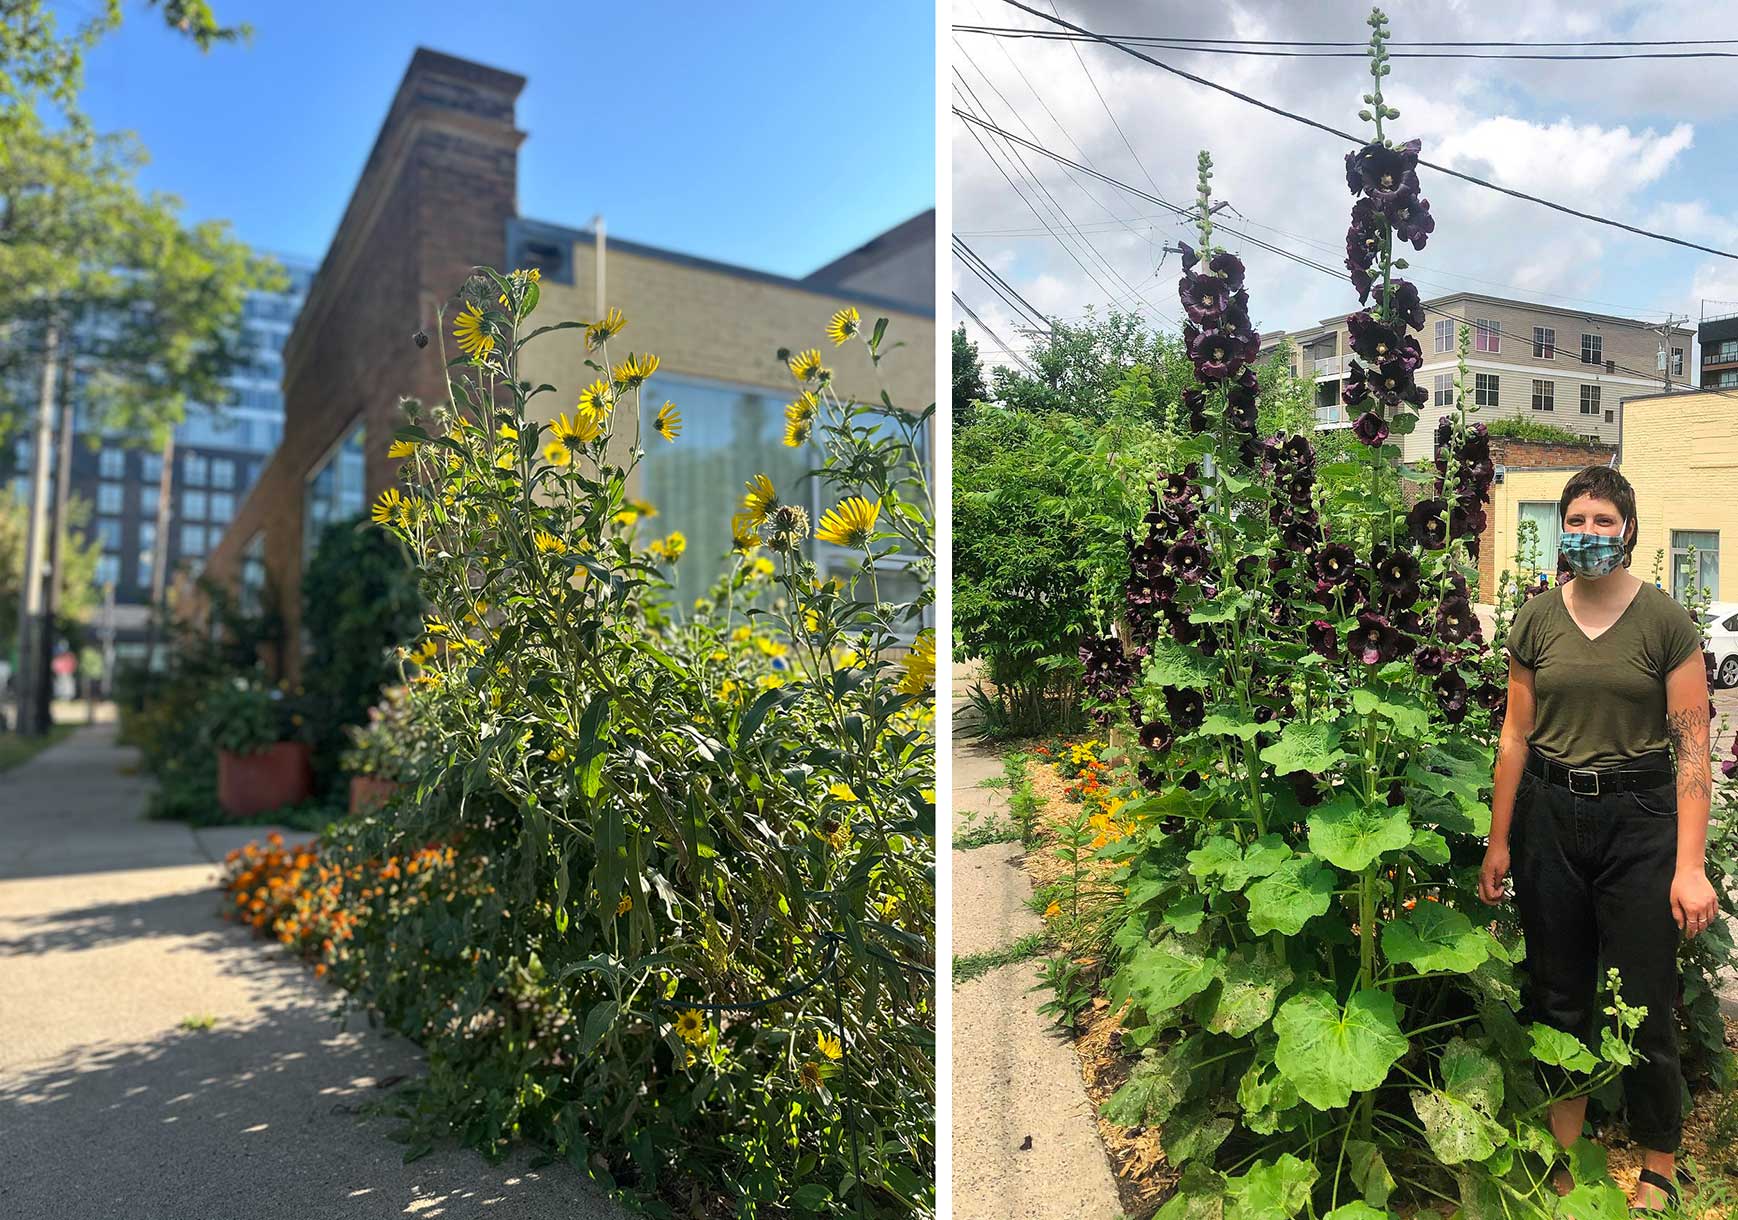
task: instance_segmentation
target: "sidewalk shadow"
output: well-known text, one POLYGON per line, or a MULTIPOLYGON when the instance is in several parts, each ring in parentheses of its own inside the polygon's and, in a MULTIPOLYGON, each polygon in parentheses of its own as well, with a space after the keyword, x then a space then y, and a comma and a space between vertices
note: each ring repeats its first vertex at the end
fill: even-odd
POLYGON ((222 892, 215 888, 168 894, 145 899, 94 904, 86 907, 35 915, 13 915, 0 921, 23 933, 0 938, 0 959, 97 948, 113 942, 166 938, 187 940, 189 949, 200 950, 231 942, 228 932, 236 926, 220 919, 222 892))
POLYGON ((317 1001, 270 1009, 245 1026, 168 1033, 151 1042, 79 1050, 0 1079, 0 1143, 8 1164, 0 1179, 0 1215, 15 1217, 127 1216, 136 1220, 371 1220, 375 1217, 488 1217, 499 1220, 552 1216, 614 1220, 624 1215, 563 1164, 529 1172, 524 1152, 497 1167, 468 1150, 448 1145, 407 1166, 390 1117, 367 1115, 392 1096, 376 1084, 419 1072, 414 1046, 373 1032, 340 1032, 317 1001))

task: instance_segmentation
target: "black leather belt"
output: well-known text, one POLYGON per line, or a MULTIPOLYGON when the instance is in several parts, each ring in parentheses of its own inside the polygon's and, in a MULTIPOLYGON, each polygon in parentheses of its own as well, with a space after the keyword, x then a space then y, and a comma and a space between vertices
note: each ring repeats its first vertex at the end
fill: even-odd
POLYGON ((1529 750, 1525 770, 1546 781, 1568 789, 1576 795, 1596 797, 1609 792, 1623 792, 1656 788, 1675 779, 1675 773, 1669 764, 1599 768, 1571 768, 1546 758, 1536 751, 1529 750))

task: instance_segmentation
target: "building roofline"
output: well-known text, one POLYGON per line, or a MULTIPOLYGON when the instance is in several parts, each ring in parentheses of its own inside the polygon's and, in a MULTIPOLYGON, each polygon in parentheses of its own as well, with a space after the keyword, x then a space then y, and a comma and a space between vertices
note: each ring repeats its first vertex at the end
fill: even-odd
POLYGON ((1620 396, 1619 403, 1624 406, 1632 402, 1664 398, 1681 398, 1689 395, 1700 394, 1727 396, 1729 388, 1687 385, 1683 388, 1670 391, 1658 391, 1628 396, 1620 396))
POLYGON ((915 245, 926 237, 933 241, 935 234, 936 208, 930 207, 872 238, 848 252, 829 262, 803 278, 817 285, 834 283, 889 252, 915 245))
MULTIPOLYGON (((1548 313, 1562 314, 1589 321, 1606 322, 1653 332, 1656 328, 1639 319, 1604 314, 1568 307, 1468 291, 1448 293, 1423 300, 1424 308, 1441 307, 1450 302, 1461 301, 1478 301, 1548 313)), ((1283 332, 1290 335, 1343 326, 1348 315, 1342 314, 1324 318, 1315 324, 1283 332)), ((1673 325, 1671 333, 1693 338, 1699 332, 1693 327, 1673 325)))
MULTIPOLYGON (((935 318, 934 306, 922 310, 909 302, 895 300, 875 294, 843 290, 833 285, 817 283, 636 242, 609 235, 606 239, 608 248, 689 267, 835 299, 846 297, 863 304, 922 318, 935 318)), ((521 216, 513 218, 513 222, 540 235, 587 244, 595 244, 595 230, 577 228, 521 216)))

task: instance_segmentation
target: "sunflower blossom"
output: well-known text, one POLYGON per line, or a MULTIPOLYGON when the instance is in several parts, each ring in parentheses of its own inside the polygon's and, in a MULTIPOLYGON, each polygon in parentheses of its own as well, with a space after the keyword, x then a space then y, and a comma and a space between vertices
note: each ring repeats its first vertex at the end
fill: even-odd
POLYGON ((878 501, 873 503, 862 497, 850 497, 823 515, 815 534, 818 540, 850 548, 863 547, 871 538, 881 507, 878 501))
POLYGON ((540 529, 535 531, 533 536, 536 549, 541 553, 565 554, 568 548, 566 543, 555 534, 540 529))
POLYGON ((678 531, 672 531, 667 537, 653 541, 648 548, 663 560, 673 563, 679 560, 686 548, 686 537, 678 531))
POLYGON ((698 1045, 704 1040, 705 1022, 698 1010, 690 1009, 678 1015, 675 1028, 678 1036, 689 1043, 698 1045))
POLYGON ((817 1035, 819 1051, 829 1060, 838 1060, 842 1054, 842 1044, 838 1037, 830 1036, 823 1031, 818 1031, 817 1035))
POLYGON ((656 355, 648 354, 638 357, 631 355, 628 359, 617 366, 613 373, 614 379, 626 388, 635 388, 641 385, 655 373, 659 365, 659 360, 656 355))
POLYGON ((383 491, 373 506, 371 515, 374 523, 378 525, 384 525, 397 520, 401 525, 407 515, 406 498, 395 488, 389 487, 383 491))
POLYGON ((595 348, 623 330, 628 322, 618 308, 610 308, 603 319, 588 325, 586 331, 587 348, 595 348))
POLYGON ((732 551, 746 556, 760 545, 760 539, 747 513, 738 513, 731 517, 732 551))
POLYGON ((462 352, 479 362, 494 351, 495 339, 484 332, 484 314, 472 303, 456 319, 454 325, 454 336, 462 352))
POLYGON ((784 443, 787 447, 796 448, 806 444, 812 434, 812 423, 807 421, 788 420, 784 438, 784 443))
POLYGON ((551 430, 558 439, 567 443, 589 444, 601 434, 602 422, 582 400, 572 419, 564 412, 551 423, 551 430))
POLYGON ((410 440, 400 439, 392 442, 388 450, 388 457, 392 459, 401 459, 413 456, 416 451, 416 443, 410 440))
POLYGON ((906 673, 898 687, 902 693, 921 696, 929 692, 934 683, 936 660, 936 645, 933 631, 926 629, 919 633, 911 649, 904 658, 906 673))
POLYGON ((801 383, 816 379, 823 371, 819 349, 810 349, 790 357, 788 365, 794 377, 801 383))
POLYGON ((654 430, 668 442, 674 442, 681 431, 682 421, 680 413, 672 402, 665 402, 655 417, 654 430))
POLYGON ((572 451, 564 441, 558 437, 549 441, 542 450, 545 461, 554 466, 564 467, 570 464, 572 460, 572 451))
POLYGON ((777 493, 769 477, 765 474, 758 474, 745 485, 747 490, 743 503, 743 509, 750 525, 758 526, 764 523, 768 516, 779 504, 777 493))
POLYGON ((836 346, 843 344, 860 332, 860 315, 855 307, 846 307, 835 313, 826 331, 828 338, 832 340, 836 346))
POLYGON ((594 382, 581 393, 576 412, 591 417, 595 422, 607 417, 613 408, 614 400, 609 385, 601 379, 594 382))

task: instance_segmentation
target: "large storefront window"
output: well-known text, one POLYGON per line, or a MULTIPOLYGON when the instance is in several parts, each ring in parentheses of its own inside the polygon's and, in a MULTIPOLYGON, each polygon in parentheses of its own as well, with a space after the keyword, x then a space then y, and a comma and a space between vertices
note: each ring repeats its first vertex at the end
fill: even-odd
MULTIPOLYGON (((731 547, 730 518, 739 508, 747 478, 766 473, 783 495, 793 496, 808 509, 812 524, 843 495, 818 480, 803 477, 821 457, 815 442, 795 449, 784 445, 785 407, 796 395, 794 388, 778 389, 738 386, 696 379, 660 376, 647 383, 641 403, 647 456, 641 467, 642 497, 656 507, 658 515, 642 527, 644 541, 678 530, 687 540, 686 556, 678 566, 677 604, 684 607, 701 595, 724 569, 731 547), (652 421, 665 400, 674 401, 682 413, 683 431, 674 446, 662 443, 651 432, 652 421)), ((878 564, 876 579, 882 600, 898 602, 914 597, 920 586, 901 556, 878 564)), ((852 565, 852 557, 811 539, 807 549, 824 577, 852 565)))
POLYGON ((304 526, 301 559, 305 568, 327 525, 360 514, 366 506, 363 445, 365 429, 359 425, 335 448, 309 478, 304 495, 304 526))
POLYGON ((1518 522, 1532 521, 1536 528, 1536 535, 1530 548, 1517 547, 1523 567, 1522 576, 1530 582, 1536 580, 1538 573, 1543 572, 1549 577, 1555 575, 1561 534, 1559 508, 1557 501, 1543 502, 1523 502, 1518 505, 1518 522))
POLYGON ((1717 600, 1720 594, 1719 575, 1719 535, 1717 531, 1691 531, 1673 530, 1671 534, 1672 550, 1672 594, 1682 603, 1692 588, 1698 591, 1705 589, 1710 600, 1717 600))

